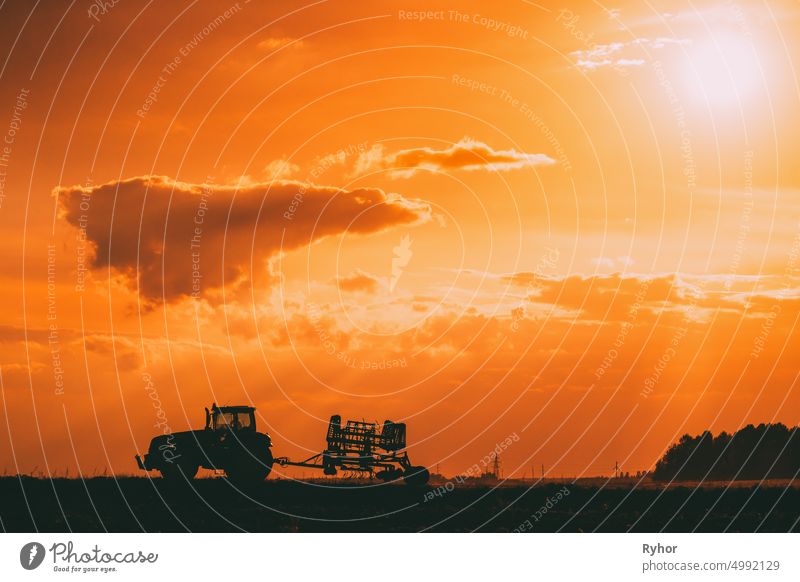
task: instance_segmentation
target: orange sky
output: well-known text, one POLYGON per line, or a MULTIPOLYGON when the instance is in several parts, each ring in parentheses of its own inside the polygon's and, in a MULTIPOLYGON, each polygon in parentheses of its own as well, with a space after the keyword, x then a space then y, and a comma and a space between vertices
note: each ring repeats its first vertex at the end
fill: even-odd
POLYGON ((734 430, 750 422, 800 422, 797 378, 800 254, 799 99, 795 55, 800 54, 800 9, 795 2, 577 3, 562 9, 526 2, 252 2, 130 3, 7 2, 0 9, 0 258, 0 326, 3 428, 0 432, 0 464, 5 472, 134 472, 133 458, 165 424, 174 432, 202 424, 202 408, 213 402, 255 404, 279 455, 296 457, 321 449, 329 415, 408 422, 412 459, 450 474, 466 471, 512 433, 521 437, 502 455, 504 474, 520 476, 543 463, 550 474, 589 475, 647 468, 684 432, 734 430))

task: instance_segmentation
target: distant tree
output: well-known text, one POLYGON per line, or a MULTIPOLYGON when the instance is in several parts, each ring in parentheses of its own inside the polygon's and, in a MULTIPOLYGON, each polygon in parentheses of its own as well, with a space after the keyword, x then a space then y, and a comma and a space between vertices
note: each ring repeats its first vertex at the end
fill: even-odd
POLYGON ((800 471, 800 427, 787 428, 784 424, 762 424, 757 427, 750 424, 731 435, 723 431, 716 438, 708 430, 696 437, 686 434, 670 447, 657 463, 652 475, 653 479, 659 481, 734 480, 786 479, 796 477, 800 471))

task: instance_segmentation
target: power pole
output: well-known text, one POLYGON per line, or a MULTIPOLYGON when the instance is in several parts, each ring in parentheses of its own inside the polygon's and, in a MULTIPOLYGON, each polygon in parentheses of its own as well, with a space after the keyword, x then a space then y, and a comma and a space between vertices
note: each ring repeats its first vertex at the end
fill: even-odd
POLYGON ((615 463, 615 478, 619 479, 619 465, 617 460, 615 463))
POLYGON ((542 479, 546 478, 545 477, 544 464, 541 465, 542 479))

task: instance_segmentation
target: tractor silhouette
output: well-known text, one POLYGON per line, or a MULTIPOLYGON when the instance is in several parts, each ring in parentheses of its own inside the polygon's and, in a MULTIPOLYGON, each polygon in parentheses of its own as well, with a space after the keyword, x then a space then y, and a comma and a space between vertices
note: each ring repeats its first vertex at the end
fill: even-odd
POLYGON ((256 431, 255 408, 247 406, 230 406, 218 407, 213 403, 211 410, 205 409, 205 429, 160 435, 152 439, 148 452, 143 459, 136 455, 138 467, 144 471, 158 470, 166 480, 193 479, 201 467, 214 470, 222 470, 230 480, 240 482, 262 481, 270 474, 273 464, 270 435, 256 431))
POLYGON ((194 479, 199 468, 222 470, 232 482, 253 483, 263 481, 270 473, 274 463, 284 466, 295 466, 322 470, 325 475, 334 476, 340 471, 377 478, 386 482, 402 479, 407 485, 422 486, 428 482, 430 476, 427 468, 412 465, 406 451, 406 425, 387 420, 382 425, 360 421, 348 421, 343 427, 339 414, 331 417, 326 437, 327 447, 324 451, 300 462, 291 461, 286 457, 273 458, 271 436, 256 431, 255 408, 247 406, 230 406, 218 407, 213 403, 210 411, 206 409, 205 429, 160 435, 152 439, 148 452, 143 459, 137 454, 135 458, 139 468, 146 471, 157 470, 168 480, 194 479))

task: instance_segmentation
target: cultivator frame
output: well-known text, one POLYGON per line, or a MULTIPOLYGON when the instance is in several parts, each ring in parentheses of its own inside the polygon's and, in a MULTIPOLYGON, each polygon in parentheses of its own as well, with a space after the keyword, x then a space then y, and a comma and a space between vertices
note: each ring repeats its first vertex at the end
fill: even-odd
POLYGON ((413 466, 410 461, 406 449, 406 425, 387 420, 382 424, 349 420, 343 427, 340 415, 333 415, 330 420, 326 437, 327 447, 323 452, 314 455, 302 461, 292 461, 286 457, 278 457, 273 460, 281 466, 292 466, 316 469, 322 469, 325 475, 334 476, 340 471, 358 473, 385 481, 393 481, 402 478, 409 485, 425 485, 429 479, 429 471, 424 467, 413 466))

